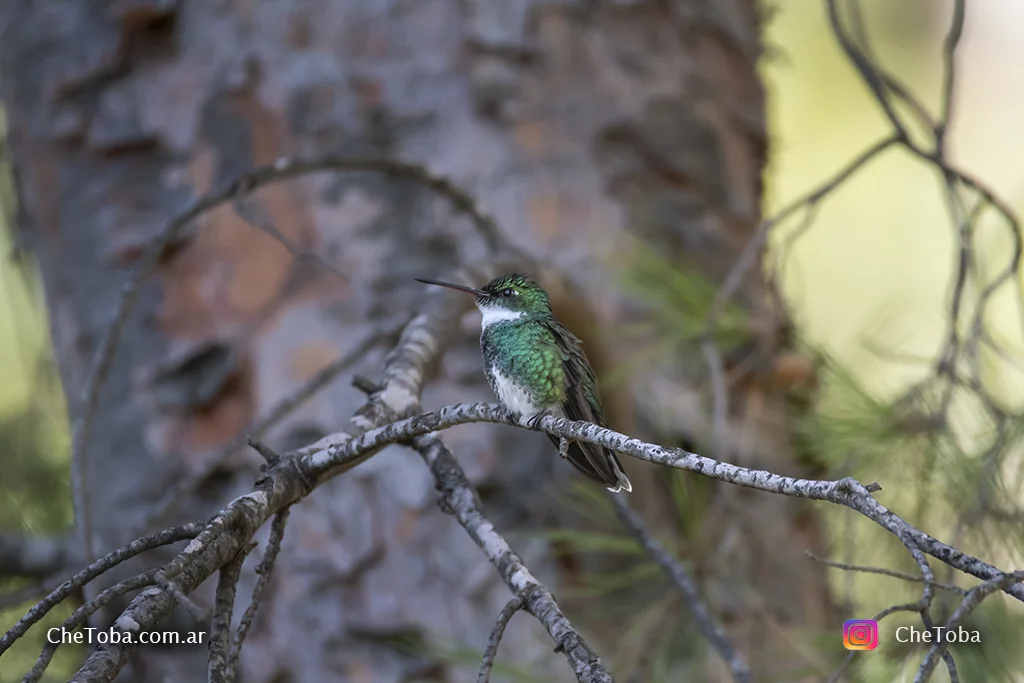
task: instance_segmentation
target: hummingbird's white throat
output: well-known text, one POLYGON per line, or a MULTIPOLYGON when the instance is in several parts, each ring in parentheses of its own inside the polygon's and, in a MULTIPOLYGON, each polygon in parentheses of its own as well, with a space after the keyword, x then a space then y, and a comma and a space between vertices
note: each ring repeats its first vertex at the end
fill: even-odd
POLYGON ((479 306, 482 314, 481 331, 485 330, 491 325, 502 322, 518 320, 525 314, 521 311, 514 311, 497 306, 479 306))

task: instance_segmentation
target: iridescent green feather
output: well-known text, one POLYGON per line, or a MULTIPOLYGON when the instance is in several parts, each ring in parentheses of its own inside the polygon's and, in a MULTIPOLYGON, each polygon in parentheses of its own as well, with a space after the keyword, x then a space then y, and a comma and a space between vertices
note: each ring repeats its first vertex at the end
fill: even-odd
POLYGON ((495 363, 500 372, 528 390, 536 403, 546 409, 556 408, 565 400, 564 352, 558 345, 555 334, 543 324, 524 322, 513 325, 498 325, 488 331, 488 346, 494 355, 487 361, 495 363))

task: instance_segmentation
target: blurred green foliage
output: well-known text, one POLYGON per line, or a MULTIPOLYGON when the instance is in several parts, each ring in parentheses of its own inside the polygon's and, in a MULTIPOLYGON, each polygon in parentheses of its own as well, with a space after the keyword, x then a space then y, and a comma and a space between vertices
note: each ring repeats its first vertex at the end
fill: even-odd
MULTIPOLYGON (((46 340, 46 322, 37 279, 30 263, 14 261, 7 231, 0 229, 0 392, 0 452, 3 460, 4 476, 0 477, 0 533, 21 533, 47 535, 68 532, 72 526, 71 497, 68 478, 69 434, 61 383, 46 340)), ((0 662, 0 683, 19 681, 32 666, 44 641, 46 630, 58 624, 71 613, 75 605, 67 603, 58 607, 5 654, 0 662)), ((82 648, 65 646, 59 650, 43 681, 68 680, 82 654, 82 648)), ((0 611, 0 630, 7 631, 36 600, 0 611)), ((30 587, 31 581, 0 578, 0 595, 30 587)))
MULTIPOLYGON (((878 160, 822 204, 811 229, 794 247, 790 268, 780 278, 804 345, 826 359, 818 404, 794 421, 802 446, 830 475, 882 482, 879 500, 925 530, 1006 567, 1024 562, 1024 526, 1020 512, 1024 473, 1020 460, 1024 421, 1010 419, 999 433, 969 391, 956 388, 948 422, 931 420, 944 388, 930 383, 913 402, 898 400, 908 386, 934 372, 933 358, 945 338, 953 238, 934 171, 898 153, 878 160), (1000 442, 1016 459, 994 464, 990 455, 1000 442), (884 355, 870 351, 866 342, 885 348, 884 355)), ((66 531, 72 522, 67 476, 68 432, 60 383, 48 351, 45 315, 32 269, 15 265, 6 232, 0 229, 0 448, 5 472, 0 479, 0 530, 45 534, 66 531)), ((763 72, 768 84, 772 165, 765 177, 767 213, 822 180, 884 132, 885 122, 825 29, 821 2, 781 4, 766 30, 776 58, 765 61, 763 72)), ((623 532, 603 492, 582 484, 572 490, 567 505, 592 522, 590 531, 549 530, 543 535, 566 553, 599 559, 608 569, 588 574, 586 583, 567 587, 563 595, 595 605, 585 618, 622 624, 616 650, 609 655, 617 671, 646 670, 645 683, 702 679, 707 649, 662 571, 623 532)), ((672 354, 699 356, 698 342, 717 286, 655 252, 640 249, 623 284, 646 314, 634 331, 654 340, 601 382, 609 386, 636 366, 672 354)), ((1019 135, 1005 135, 1021 119, 992 105, 1012 96, 1012 59, 998 59, 962 70, 960 82, 974 88, 959 106, 952 141, 964 162, 1010 200, 1019 178, 1019 135)), ((941 65, 937 58, 949 2, 870 0, 863 14, 878 57, 929 103, 937 101, 941 65)), ((964 626, 980 630, 984 644, 952 647, 963 681, 1007 681, 1024 670, 1022 609, 998 594, 985 601, 964 626)), ((832 560, 917 572, 917 568, 897 539, 846 511, 808 502, 826 520, 832 560)), ((711 486, 674 470, 663 478, 677 518, 663 521, 660 540, 706 585, 699 563, 701 553, 700 522, 709 511, 711 486)), ((894 578, 829 569, 835 595, 850 617, 865 618, 893 604, 918 600, 921 587, 894 578)), ((1019 321, 1008 303, 989 317, 1004 321, 992 334, 1009 356, 979 352, 986 385, 1009 406, 1021 404, 1019 321)), ((883 646, 872 656, 858 656, 847 679, 867 682, 909 679, 924 654, 923 646, 898 646, 886 634, 913 621, 899 613, 882 622, 883 646)), ((57 609, 0 661, 0 683, 19 680, 35 658, 46 629, 71 613, 68 605, 57 609)), ((724 355, 746 342, 748 322, 742 309, 730 303, 718 321, 716 340, 724 355)), ((839 632, 805 634, 810 645, 830 661, 842 655, 839 632)), ((494 679, 524 683, 537 680, 499 652, 494 679)), ((45 680, 66 680, 80 652, 65 647, 60 650, 45 680)), ((1007 254, 1007 238, 983 221, 978 230, 991 254, 1007 254)), ((480 653, 453 647, 432 654, 465 667, 478 666, 480 653)), ((959 598, 939 592, 932 615, 940 622, 952 612, 959 598)), ((977 582, 951 573, 936 562, 936 578, 970 588, 977 582)), ((6 628, 25 612, 25 605, 0 612, 0 628, 6 628)), ((0 178, 5 210, 11 207, 9 174, 0 178)), ((994 270, 986 253, 976 258, 979 272, 994 270)), ((778 249, 790 228, 773 233, 772 244, 778 249)), ((8 581, 0 592, 23 585, 8 581)))

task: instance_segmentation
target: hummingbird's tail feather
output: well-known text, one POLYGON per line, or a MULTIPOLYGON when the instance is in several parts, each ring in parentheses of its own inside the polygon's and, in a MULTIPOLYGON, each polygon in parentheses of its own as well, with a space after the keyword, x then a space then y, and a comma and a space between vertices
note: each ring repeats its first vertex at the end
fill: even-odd
MULTIPOLYGON (((620 462, 612 450, 598 445, 580 442, 570 442, 566 458, 577 470, 586 476, 605 485, 609 490, 616 493, 621 491, 632 492, 631 484, 624 472, 620 462)), ((560 438, 551 435, 551 439, 558 447, 560 438)))

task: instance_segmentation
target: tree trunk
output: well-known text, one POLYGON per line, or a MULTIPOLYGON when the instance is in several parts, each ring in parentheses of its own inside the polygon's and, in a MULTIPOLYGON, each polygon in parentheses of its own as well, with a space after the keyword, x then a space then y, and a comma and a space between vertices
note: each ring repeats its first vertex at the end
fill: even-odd
MULTIPOLYGON (((632 235, 719 284, 758 224, 766 132, 758 73, 760 24, 755 2, 556 2, 552 0, 306 1, 55 0, 5 3, 0 11, 2 90, 20 199, 19 239, 39 256, 64 388, 74 398, 128 269, 162 221, 190 199, 255 165, 328 151, 417 161, 457 182, 493 214, 509 240, 545 258, 579 284, 596 317, 580 335, 607 348, 611 364, 628 356, 613 334, 626 309, 616 282, 617 256, 632 235)), ((163 492, 206 462, 280 399, 375 328, 392 326, 414 313, 421 289, 412 277, 436 275, 482 253, 478 236, 439 198, 413 182, 377 176, 318 175, 270 186, 245 203, 212 211, 161 263, 128 326, 98 404, 86 464, 87 528, 95 556, 133 538, 163 492), (328 260, 342 276, 293 254, 251 224, 270 224, 298 248, 328 260)), ((349 681, 473 680, 474 666, 451 666, 407 647, 410 638, 479 651, 508 592, 454 520, 437 511, 431 478, 414 454, 391 448, 316 492, 293 511, 276 572, 244 651, 242 673, 246 682, 349 681)), ((721 489, 727 522, 709 510, 709 597, 764 680, 794 659, 763 633, 766 620, 794 628, 822 627, 828 597, 821 574, 801 554, 820 545, 804 503, 721 489)), ((539 435, 482 426, 460 428, 446 437, 505 529, 541 527, 552 497, 537 482, 571 476, 539 435)), ((731 460, 797 473, 784 394, 752 380, 733 386, 731 460)), ((711 449, 707 406, 694 368, 670 369, 674 383, 656 382, 664 367, 639 375, 628 393, 610 397, 620 429, 633 428, 635 407, 657 403, 691 440, 711 449)), ((364 397, 338 381, 269 432, 270 445, 287 449, 339 428, 364 397)), ((425 406, 490 398, 479 367, 474 318, 423 397, 425 406)), ((254 457, 239 453, 156 527, 210 513, 252 485, 254 457)), ((545 681, 569 678, 538 624, 515 621, 501 651, 545 681)), ((142 648, 124 680, 194 680, 204 668, 205 650, 142 648)), ((743 288, 743 305, 755 320, 766 319, 766 287, 756 266, 743 288)), ((769 371, 785 342, 775 324, 755 340, 759 370, 769 371)), ((558 570, 544 541, 516 543, 533 570, 549 577, 558 570)), ((639 485, 655 491, 661 473, 639 463, 626 463, 639 485)), ((372 378, 383 357, 378 349, 356 368, 372 378)), ((195 600, 212 603, 210 587, 195 600)))

